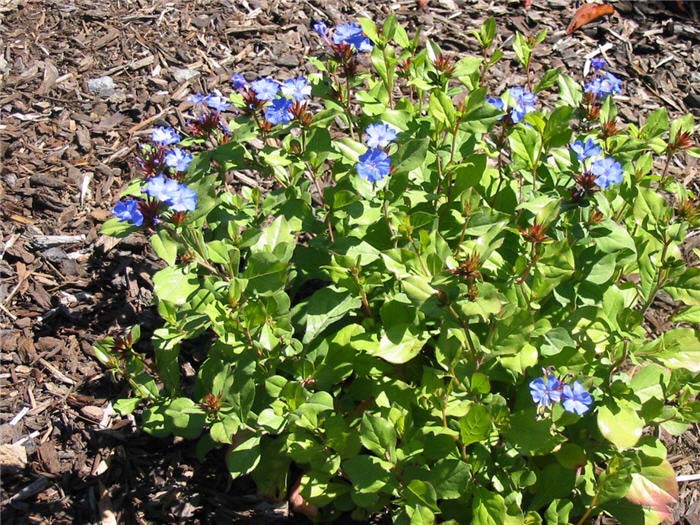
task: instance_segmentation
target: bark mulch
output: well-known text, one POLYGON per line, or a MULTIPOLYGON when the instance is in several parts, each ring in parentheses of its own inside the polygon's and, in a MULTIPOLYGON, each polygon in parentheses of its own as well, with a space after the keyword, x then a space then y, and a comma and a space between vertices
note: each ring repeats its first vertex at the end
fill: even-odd
MULTIPOLYGON (((17 445, 3 450, 18 467, 2 469, 2 520, 7 523, 271 523, 288 517, 287 505, 257 500, 250 482, 231 482, 221 456, 212 455, 202 466, 194 459, 192 443, 153 439, 137 431, 133 418, 115 416, 109 401, 128 393, 124 385, 112 381, 91 355, 95 339, 139 322, 147 333, 159 325, 151 306, 151 276, 160 266, 138 234, 118 242, 100 235, 99 229, 120 191, 137 172, 132 158, 136 146, 153 125, 168 123, 182 129, 187 94, 221 88, 225 93, 230 74, 241 71, 250 79, 268 75, 285 78, 304 70, 304 56, 319 52, 319 43, 308 27, 313 19, 337 23, 365 15, 380 20, 391 12, 454 55, 478 52, 466 32, 490 15, 496 17, 506 58, 490 79, 494 94, 524 80, 510 50, 514 30, 531 33, 547 28, 549 36, 538 54, 535 75, 557 65, 580 76, 586 59, 602 52, 614 73, 625 79, 625 95, 620 97, 621 115, 628 123, 663 105, 674 115, 700 111, 700 27, 692 4, 616 2, 617 13, 569 36, 564 31, 579 2, 535 0, 528 10, 519 1, 447 0, 377 2, 338 0, 197 0, 102 2, 91 0, 0 0, 0 35, 4 50, 0 55, 0 348, 0 443, 17 445)), ((700 473, 700 444, 697 428, 679 438, 664 436, 678 474, 700 473)), ((684 483, 676 510, 677 524, 700 524, 700 484, 684 483)), ((669 172, 698 189, 698 164, 677 162, 669 172)), ((668 309, 661 300, 649 320, 651 330, 665 329, 668 309)), ((689 237, 689 247, 700 245, 698 232, 689 237)))

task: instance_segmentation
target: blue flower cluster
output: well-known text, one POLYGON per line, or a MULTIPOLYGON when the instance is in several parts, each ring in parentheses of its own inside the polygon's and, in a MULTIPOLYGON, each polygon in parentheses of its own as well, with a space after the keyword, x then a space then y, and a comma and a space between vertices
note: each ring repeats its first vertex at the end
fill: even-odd
MULTIPOLYGON (((510 112, 510 120, 516 124, 522 121, 527 113, 534 112, 536 108, 537 98, 535 94, 522 87, 511 87, 508 92, 510 103, 509 102, 510 112)), ((506 111, 506 104, 502 98, 498 97, 487 97, 486 102, 492 105, 501 111, 506 111)))
POLYGON ((144 192, 151 197, 166 204, 175 211, 182 212, 192 211, 196 209, 197 201, 197 193, 186 185, 172 179, 167 178, 163 175, 159 175, 148 180, 144 187, 144 192))
POLYGON ((591 166, 591 172, 595 177, 595 183, 603 189, 606 189, 613 184, 621 183, 623 179, 623 170, 621 164, 614 159, 608 157, 594 161, 591 166))
MULTIPOLYGON (((144 192, 155 201, 146 201, 129 198, 123 199, 117 202, 112 211, 117 219, 140 227, 146 223, 152 225, 157 223, 162 203, 168 205, 174 212, 184 212, 193 211, 197 204, 197 193, 186 185, 168 177, 161 172, 169 168, 177 174, 186 172, 193 159, 193 154, 176 147, 166 151, 166 148, 181 141, 180 135, 171 127, 156 127, 151 134, 151 141, 157 146, 145 145, 142 149, 142 167, 147 167, 147 173, 160 173, 149 179, 144 186, 144 192)), ((207 99, 218 105, 220 101, 215 98, 207 99)))
POLYGON ((359 156, 358 163, 354 166, 359 176, 373 183, 378 182, 390 174, 391 170, 391 160, 389 156, 382 148, 386 148, 395 140, 397 135, 396 131, 383 122, 379 123, 370 124, 365 131, 366 136, 365 143, 369 149, 363 154, 359 156))
POLYGON ((584 86, 584 91, 598 98, 604 98, 609 95, 621 94, 622 90, 622 80, 617 77, 609 71, 605 71, 606 61, 601 58, 597 58, 590 61, 595 72, 593 79, 584 86))
MULTIPOLYGON (((621 183, 623 179, 623 172, 622 165, 613 158, 606 157, 592 162, 590 166, 590 172, 594 177, 594 181, 601 189, 608 189, 611 185, 621 183)), ((585 142, 578 140, 569 145, 571 149, 577 156, 579 162, 584 162, 598 156, 602 153, 602 149, 589 137, 585 142)))
POLYGON ((587 392, 582 384, 578 381, 574 381, 572 385, 565 384, 551 374, 547 376, 535 379, 529 383, 530 393, 534 403, 543 408, 548 408, 554 404, 561 402, 564 409, 569 412, 574 413, 580 416, 586 413, 593 402, 592 396, 587 392))
POLYGON ((597 156, 601 154, 602 150, 592 139, 588 138, 585 143, 580 140, 575 141, 570 147, 576 154, 579 161, 582 162, 589 158, 597 156))
POLYGON ((124 222, 128 222, 139 227, 143 225, 144 221, 144 216, 139 207, 139 202, 132 199, 124 199, 117 202, 112 211, 116 218, 124 222))
POLYGON ((151 134, 151 141, 157 145, 164 147, 174 144, 178 143, 182 140, 180 136, 172 127, 155 127, 151 134))
MULTIPOLYGON (((281 83, 271 78, 263 78, 251 82, 249 87, 254 101, 263 103, 270 102, 265 107, 264 114, 265 120, 271 125, 288 124, 294 117, 293 107, 295 103, 302 103, 311 96, 311 85, 306 77, 298 77, 289 79, 281 83)), ((236 74, 230 79, 234 88, 240 91, 245 90, 249 86, 241 74, 236 74)))
POLYGON ((350 46, 354 52, 371 52, 373 48, 372 42, 364 33, 359 24, 353 23, 347 23, 341 24, 335 27, 332 34, 332 44, 328 37, 329 29, 323 21, 319 21, 312 24, 313 30, 330 45, 340 46, 345 45, 350 46))
MULTIPOLYGON (((166 166, 171 168, 178 172, 186 172, 193 159, 193 155, 179 148, 175 148, 164 153, 163 159, 166 166)), ((181 142, 181 137, 172 127, 155 127, 151 134, 151 141, 155 144, 160 147, 161 155, 163 150, 168 146, 181 142)), ((144 152, 149 153, 149 149, 143 149, 144 152)), ((154 167, 164 167, 161 165, 154 167)))

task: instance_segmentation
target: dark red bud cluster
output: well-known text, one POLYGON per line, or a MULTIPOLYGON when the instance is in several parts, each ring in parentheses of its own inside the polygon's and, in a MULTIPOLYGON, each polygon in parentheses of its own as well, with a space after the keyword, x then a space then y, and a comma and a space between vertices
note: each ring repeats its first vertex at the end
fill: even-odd
POLYGON ((189 124, 189 132, 192 136, 200 138, 206 137, 216 130, 221 128, 221 120, 219 112, 212 111, 201 115, 201 116, 189 124))
POLYGON ((617 126, 616 122, 612 121, 608 121, 603 124, 601 128, 601 138, 606 139, 619 133, 623 130, 617 126))
POLYGON ((161 173, 167 169, 167 165, 165 163, 165 156, 166 150, 162 147, 143 147, 136 158, 137 162, 147 179, 161 173))
POLYGON ((542 243, 546 241, 548 237, 546 233, 546 226, 538 224, 534 224, 526 229, 521 228, 520 232, 524 239, 531 243, 536 244, 542 243))
POLYGON ((476 252, 462 261, 457 268, 450 270, 451 274, 464 280, 471 281, 481 279, 481 275, 480 271, 481 263, 480 257, 476 252))
POLYGON ((303 127, 307 127, 311 124, 313 117, 312 113, 307 110, 307 103, 303 102, 295 101, 290 110, 293 116, 303 127))
POLYGON ((455 69, 455 65, 453 60, 449 57, 441 53, 442 54, 437 55, 433 63, 436 70, 443 74, 448 76, 453 74, 455 69))
POLYGON ((674 141, 668 144, 668 152, 672 154, 676 152, 689 149, 694 146, 693 136, 688 132, 681 132, 683 133, 678 133, 674 141))
POLYGON ((222 397, 221 395, 215 395, 211 393, 207 393, 199 404, 199 407, 206 411, 210 415, 215 415, 222 407, 221 403, 222 397))

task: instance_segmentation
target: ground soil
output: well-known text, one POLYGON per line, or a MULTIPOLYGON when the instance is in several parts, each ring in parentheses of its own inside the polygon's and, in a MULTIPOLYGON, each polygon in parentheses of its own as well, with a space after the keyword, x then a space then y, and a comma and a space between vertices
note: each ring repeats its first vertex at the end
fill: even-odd
MULTIPOLYGON (((214 455, 202 466, 195 460, 191 443, 153 439, 137 431, 133 419, 114 415, 109 401, 128 393, 124 384, 112 381, 95 360, 90 349, 97 338, 139 322, 148 334, 158 323, 151 306, 151 276, 160 266, 138 234, 118 242, 100 235, 99 228, 126 183, 138 174, 132 157, 136 146, 155 124, 183 125, 182 111, 187 94, 226 87, 230 74, 241 71, 249 79, 269 75, 284 78, 304 69, 304 56, 320 52, 320 44, 308 27, 313 19, 337 23, 365 15, 381 20, 390 12, 455 56, 478 51, 466 32, 488 16, 495 16, 506 58, 489 81, 494 94, 524 80, 509 50, 514 30, 531 33, 547 28, 549 35, 537 58, 535 76, 550 67, 561 67, 580 76, 586 59, 602 49, 614 73, 624 79, 626 88, 620 99, 622 119, 633 123, 650 110, 664 105, 673 114, 700 113, 700 26, 692 3, 615 3, 618 13, 569 36, 564 31, 579 2, 535 0, 527 10, 520 1, 404 0, 381 2, 334 0, 174 0, 169 2, 69 0, 0 0, 0 34, 4 50, 0 56, 0 153, 2 159, 0 245, 0 443, 21 443, 29 456, 26 468, 2 472, 2 520, 8 523, 270 523, 287 516, 286 505, 258 501, 249 482, 232 483, 219 456, 214 455), (109 75, 115 84, 96 92, 89 80, 109 75)), ((663 436, 678 474, 700 473, 700 442, 696 428, 679 438, 663 436)), ((700 485, 683 483, 675 522, 690 525, 700 524, 700 485)), ((679 162, 671 167, 671 174, 697 187, 698 166, 679 162)), ((667 325, 666 309, 659 303, 649 320, 651 330, 663 330, 667 325)))

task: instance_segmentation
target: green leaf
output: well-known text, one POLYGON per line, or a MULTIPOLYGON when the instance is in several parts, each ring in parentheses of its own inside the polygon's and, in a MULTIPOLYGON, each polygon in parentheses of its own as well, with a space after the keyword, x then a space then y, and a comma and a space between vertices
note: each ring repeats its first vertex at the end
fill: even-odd
POLYGON ((213 441, 226 444, 231 444, 233 437, 240 428, 239 422, 236 418, 225 416, 219 421, 214 422, 210 429, 210 435, 213 441))
POLYGON ((647 140, 664 134, 669 128, 669 122, 667 108, 661 108, 651 113, 647 118, 645 125, 640 129, 640 138, 647 140))
POLYGON ((127 415, 132 413, 144 399, 137 397, 134 398, 124 398, 116 400, 113 404, 113 409, 121 415, 127 415))
POLYGON ((406 363, 415 357, 423 347, 431 335, 413 324, 403 324, 398 324, 382 330, 382 334, 378 344, 369 350, 371 354, 381 358, 391 363, 398 364, 406 363))
POLYGON ((309 299, 305 309, 305 318, 306 330, 303 339, 304 344, 309 343, 328 327, 333 323, 343 318, 350 312, 355 311, 361 307, 361 301, 360 297, 354 296, 349 292, 332 286, 316 291, 309 299))
POLYGON ((571 108, 578 109, 581 103, 583 95, 580 84, 570 76, 565 74, 558 75, 557 82, 560 89, 559 97, 561 101, 571 108))
POLYGON ((673 279, 668 284, 663 287, 663 290, 669 293, 674 300, 681 301, 687 305, 700 306, 700 268, 687 268, 680 276, 673 279))
POLYGON ((398 150, 392 157, 392 163, 396 173, 409 172, 423 165, 431 140, 427 137, 419 139, 411 139, 400 145, 398 150))
POLYGON ((665 388, 668 384, 670 377, 670 373, 667 369, 655 364, 647 364, 637 371, 630 382, 630 387, 641 403, 645 403, 651 399, 657 399, 663 401, 666 399, 665 392, 665 388))
POLYGON ((396 462, 396 441, 397 437, 394 425, 386 419, 381 417, 369 414, 366 411, 362 418, 361 427, 360 439, 363 446, 380 457, 394 463, 396 462))
POLYGON ((506 434, 508 441, 518 450, 523 454, 536 455, 540 455, 547 454, 553 451, 567 439, 559 433, 553 435, 551 421, 537 419, 536 408, 533 407, 526 410, 518 411, 511 415, 510 420, 510 427, 506 434))
POLYGON ((573 502, 569 500, 559 499, 554 499, 545 512, 546 525, 569 525, 569 517, 570 513, 573 508, 573 502))
POLYGON ((472 404, 469 408, 469 412, 459 420, 460 434, 461 440, 464 446, 483 441, 489 435, 491 427, 491 419, 487 409, 483 406, 478 404, 472 404))
POLYGON ((132 224, 130 222, 122 221, 116 218, 110 218, 101 226, 100 232, 104 235, 121 238, 125 237, 134 232, 138 231, 139 227, 132 224))
POLYGON ((474 490, 474 497, 472 503, 472 513, 473 511, 472 525, 503 525, 505 521, 506 511, 505 500, 501 495, 491 492, 477 485, 474 490))
POLYGON ((630 458, 619 456, 612 458, 604 472, 599 476, 598 485, 598 499, 599 505, 608 501, 619 499, 626 495, 632 481, 632 476, 634 468, 634 463, 630 458))
POLYGON ((260 253, 273 254, 279 262, 287 262, 291 259, 296 243, 296 239, 288 222, 284 217, 279 216, 268 226, 263 229, 262 233, 255 244, 250 248, 252 253, 260 253))
POLYGON ((226 458, 226 466, 231 476, 235 479, 249 473, 257 466, 260 461, 260 437, 254 436, 241 443, 227 453, 226 458))
POLYGON ((574 110, 567 106, 560 106, 553 111, 547 121, 543 135, 545 144, 547 148, 559 147, 567 144, 570 140, 572 132, 571 126, 571 122, 574 110))
POLYGON ((561 68, 555 68, 553 69, 549 69, 545 72, 540 81, 537 85, 534 90, 535 93, 538 93, 551 87, 556 84, 560 74, 561 74, 561 68))
POLYGON ((166 229, 161 229, 156 234, 151 236, 151 245, 155 253, 169 265, 175 264, 178 248, 176 243, 166 229))
POLYGON ((412 506, 410 507, 420 506, 428 508, 434 512, 441 512, 437 504, 437 494, 435 489, 430 483, 417 479, 413 479, 408 484, 406 488, 403 492, 403 498, 407 505, 412 506))
POLYGON ((700 323, 700 306, 692 306, 685 309, 673 316, 672 321, 677 322, 700 323))
POLYGON ((181 397, 172 400, 164 412, 166 427, 170 429, 173 434, 190 439, 193 439, 199 436, 203 429, 206 421, 206 415, 203 409, 196 405, 192 399, 181 397))
POLYGON ((429 103, 429 115, 437 121, 448 126, 453 127, 455 120, 455 109, 453 103, 443 91, 439 90, 436 90, 431 93, 429 103))
POLYGON ((516 56, 518 60, 523 67, 527 67, 530 61, 531 57, 532 49, 529 44, 527 38, 521 33, 516 31, 513 46, 516 56))
POLYGON ((453 459, 440 459, 430 467, 430 476, 429 480, 431 484, 440 495, 440 499, 457 499, 466 493, 470 475, 468 465, 461 460, 453 459))
POLYGON ((200 286, 199 281, 196 275, 183 273, 183 268, 172 266, 159 271, 153 276, 154 288, 155 295, 161 300, 170 302, 176 305, 184 305, 189 297, 198 291, 200 286))
POLYGON ((373 456, 359 455, 348 459, 342 462, 342 467, 356 491, 370 494, 380 492, 390 493, 396 487, 396 480, 391 472, 392 465, 373 456))
POLYGON ((659 341, 660 348, 658 352, 650 355, 651 358, 658 361, 663 365, 671 369, 685 369, 691 372, 696 373, 700 372, 700 329, 696 330, 689 328, 675 328, 663 334, 659 341))
POLYGON ((533 170, 538 160, 539 153, 542 147, 542 138, 534 127, 522 125, 516 125, 508 137, 513 153, 517 157, 523 160, 527 168, 533 170))
POLYGON ((378 33, 377 27, 374 21, 368 18, 360 17, 358 21, 365 35, 376 44, 376 43, 380 42, 379 34, 378 33))
POLYGON ((624 406, 618 407, 605 405, 598 408, 598 415, 597 417, 598 427, 604 437, 613 444, 621 451, 633 447, 638 441, 642 435, 644 426, 644 422, 631 407, 624 406))

